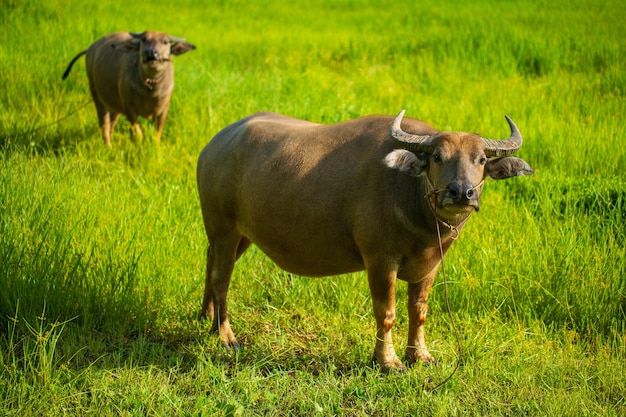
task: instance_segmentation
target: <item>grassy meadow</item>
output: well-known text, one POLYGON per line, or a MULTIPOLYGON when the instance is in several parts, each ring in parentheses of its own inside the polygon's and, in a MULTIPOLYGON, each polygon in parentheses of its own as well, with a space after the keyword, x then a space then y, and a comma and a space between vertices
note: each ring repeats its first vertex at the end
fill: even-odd
MULTIPOLYGON (((176 0, 161 3, 108 1, 4 0, 0 12, 0 416, 71 415, 124 416, 250 415, 445 416, 457 415, 618 416, 626 415, 626 114, 626 5, 623 1, 423 0, 216 1, 176 0), (426 340, 440 364, 384 376, 370 362, 375 340, 375 326, 365 273, 320 279, 297 277, 280 270, 254 247, 236 265, 229 296, 232 328, 245 349, 236 357, 223 349, 207 323, 197 320, 202 299, 206 245, 195 181, 196 159, 201 149, 220 128, 257 111, 268 110, 323 123, 335 123, 368 114, 395 114, 404 107, 408 116, 424 120, 441 129, 477 132, 494 139, 508 136, 505 113, 515 120, 526 140, 519 154, 537 170, 534 176, 487 182, 480 207, 446 257, 447 290, 463 353, 459 371, 441 388, 431 389, 451 374, 459 357, 440 274, 431 294, 426 340), (81 58, 63 83, 60 77, 71 59, 105 33, 150 29, 164 31, 197 45, 197 50, 175 58, 176 86, 161 145, 154 145, 152 124, 142 119, 145 141, 132 143, 125 118, 118 123, 109 150, 103 145, 81 58)), ((407 340, 406 283, 398 282, 398 317, 394 330, 396 351, 402 354, 407 340)))

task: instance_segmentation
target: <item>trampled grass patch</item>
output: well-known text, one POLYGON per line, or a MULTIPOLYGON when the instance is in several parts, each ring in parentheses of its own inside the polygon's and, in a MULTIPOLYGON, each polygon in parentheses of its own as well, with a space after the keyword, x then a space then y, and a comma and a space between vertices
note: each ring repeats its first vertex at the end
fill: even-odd
MULTIPOLYGON (((0 191, 0 415, 623 415, 626 411, 626 261, 625 238, 626 153, 620 141, 626 129, 624 7, 619 1, 519 2, 400 1, 390 5, 371 0, 314 2, 203 2, 179 0, 160 5, 86 1, 67 7, 64 1, 9 1, 0 12, 0 191), (533 177, 486 183, 481 206, 445 259, 451 307, 464 353, 456 376, 436 391, 430 389, 449 376, 459 359, 440 276, 431 294, 426 342, 440 364, 382 377, 371 361, 376 332, 365 273, 320 279, 294 276, 279 269, 254 247, 237 263, 229 297, 232 327, 245 348, 237 357, 222 348, 208 324, 197 320, 202 298, 206 245, 195 181, 195 162, 202 147, 224 126, 257 111, 268 110, 330 124, 372 113, 395 114, 405 107, 409 116, 425 120, 444 130, 474 131, 495 139, 508 134, 504 113, 514 118, 526 139, 520 154, 537 170, 533 177), (153 128, 141 120, 146 140, 132 144, 125 119, 118 123, 110 150, 103 147, 81 60, 64 83, 60 77, 72 57, 108 31, 159 29, 185 38, 199 48, 175 59, 176 89, 160 147, 152 143, 153 128)), ((399 281, 395 347, 401 353, 407 341, 406 284, 399 281)))

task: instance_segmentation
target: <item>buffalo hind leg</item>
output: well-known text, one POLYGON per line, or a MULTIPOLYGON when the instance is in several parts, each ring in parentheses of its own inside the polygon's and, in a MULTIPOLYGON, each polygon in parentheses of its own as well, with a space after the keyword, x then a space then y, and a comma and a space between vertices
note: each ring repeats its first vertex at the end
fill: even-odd
POLYGON ((409 363, 414 363, 419 361, 425 363, 434 363, 435 360, 426 347, 425 338, 425 324, 428 311, 428 296, 436 274, 436 270, 419 282, 408 284, 408 306, 409 326, 408 339, 406 351, 406 357, 409 363))
POLYGON ((90 78, 89 84, 90 90, 97 112, 99 122, 104 142, 107 147, 111 147, 111 139, 112 131, 119 117, 119 113, 111 113, 99 98, 92 80, 90 78))
POLYGON ((111 147, 111 141, 112 133, 113 129, 119 118, 120 114, 118 113, 112 113, 107 110, 102 103, 96 103, 98 117, 103 139, 107 147, 111 147))
POLYGON ((236 351, 240 348, 230 326, 227 308, 227 295, 231 277, 236 261, 250 245, 250 240, 237 234, 233 234, 215 239, 215 243, 209 246, 207 253, 207 262, 205 284, 205 290, 202 309, 201 318, 212 318, 212 324, 211 331, 219 334, 223 345, 236 351))
POLYGON ((211 246, 208 246, 207 251, 207 255, 205 279, 205 286, 202 309, 200 315, 200 319, 208 319, 213 320, 214 316, 214 299, 213 286, 211 282, 211 273, 213 260, 211 246))
POLYGON ((128 116, 129 121, 131 125, 131 127, 130 131, 131 141, 135 142, 139 142, 143 140, 143 134, 142 130, 138 121, 138 117, 136 116, 128 116))
MULTIPOLYGON (((202 309, 200 315, 200 319, 207 319, 213 320, 214 316, 214 299, 213 286, 211 280, 211 273, 213 260, 212 256, 211 245, 207 249, 207 257, 205 277, 205 288, 202 309)), ((241 239, 237 252, 236 261, 247 250, 251 242, 245 237, 241 239)))
POLYGON ((99 114, 100 127, 101 127, 104 142, 107 147, 111 147, 111 140, 113 129, 119 118, 120 114, 118 113, 111 113, 108 111, 104 110, 104 113, 100 114, 100 110, 98 110, 99 114))
POLYGON ((406 369, 396 355, 393 344, 392 337, 392 329, 396 316, 396 271, 383 266, 384 267, 368 267, 368 278, 377 328, 376 335, 376 342, 374 354, 374 358, 381 368, 382 372, 386 373, 394 369, 402 371, 406 369))
POLYGON ((110 113, 110 121, 108 130, 108 134, 109 146, 110 144, 111 140, 114 129, 120 117, 120 113, 110 113))

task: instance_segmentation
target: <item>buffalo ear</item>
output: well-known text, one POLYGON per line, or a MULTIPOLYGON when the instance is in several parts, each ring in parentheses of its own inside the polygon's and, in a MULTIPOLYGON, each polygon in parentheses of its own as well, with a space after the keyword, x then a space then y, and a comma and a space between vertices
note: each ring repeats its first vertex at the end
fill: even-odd
POLYGON ((511 178, 509 177, 531 175, 535 172, 534 171, 527 162, 522 159, 515 157, 503 157, 501 158, 489 160, 485 168, 485 175, 497 180, 511 178))
POLYGON ((417 155, 407 150, 402 149, 398 149, 388 153, 384 159, 384 164, 390 168, 395 169, 412 176, 419 176, 424 172, 427 166, 427 159, 424 154, 420 153, 417 155))
POLYGON ((174 55, 180 55, 191 50, 197 49, 194 45, 188 43, 183 39, 170 36, 170 40, 171 44, 170 53, 174 55))

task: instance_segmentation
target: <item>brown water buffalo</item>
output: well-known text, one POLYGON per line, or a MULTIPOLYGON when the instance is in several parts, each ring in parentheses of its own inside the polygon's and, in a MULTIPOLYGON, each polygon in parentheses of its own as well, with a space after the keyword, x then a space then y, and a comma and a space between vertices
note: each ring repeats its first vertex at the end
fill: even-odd
POLYGON ((437 229, 441 230, 441 241, 444 253, 456 238, 470 215, 477 211, 485 177, 501 179, 534 173, 523 159, 508 156, 522 147, 522 136, 513 121, 507 117, 512 134, 507 140, 490 140, 473 133, 441 132, 421 120, 403 119, 404 110, 395 119, 391 116, 370 116, 332 125, 323 125, 271 113, 258 113, 227 126, 208 143, 199 156, 197 176, 203 219, 209 242, 202 316, 213 318, 212 330, 218 332, 224 345, 237 349, 239 345, 231 329, 227 309, 227 293, 234 264, 252 242, 284 270, 304 276, 326 276, 366 270, 377 328, 374 356, 384 372, 405 367, 394 352, 391 331, 396 315, 396 279, 408 282, 409 329, 406 356, 409 363, 434 361, 425 344, 424 326, 428 309, 427 299, 441 261, 437 229))
POLYGON ((168 113, 170 100, 174 89, 174 70, 171 55, 179 55, 196 48, 183 40, 161 32, 148 31, 141 33, 118 32, 107 35, 93 43, 90 47, 73 58, 63 75, 66 80, 73 65, 82 55, 86 54, 86 66, 90 89, 97 111, 100 125, 106 146, 111 146, 111 134, 120 114, 124 114, 132 125, 136 134, 139 138, 143 137, 138 121, 139 116, 154 120, 156 127, 156 141, 159 142, 164 124, 168 113))

